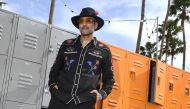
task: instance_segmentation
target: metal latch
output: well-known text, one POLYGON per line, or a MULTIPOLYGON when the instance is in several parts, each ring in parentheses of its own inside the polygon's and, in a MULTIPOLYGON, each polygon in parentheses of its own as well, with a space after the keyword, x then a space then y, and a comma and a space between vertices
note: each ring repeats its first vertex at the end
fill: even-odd
POLYGON ((50 45, 49 52, 53 52, 54 50, 52 46, 53 45, 50 45))

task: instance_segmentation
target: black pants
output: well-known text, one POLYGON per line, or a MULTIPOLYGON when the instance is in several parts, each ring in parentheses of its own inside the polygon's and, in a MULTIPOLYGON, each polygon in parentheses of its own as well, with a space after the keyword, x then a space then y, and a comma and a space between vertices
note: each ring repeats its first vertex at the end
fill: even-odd
POLYGON ((76 105, 75 105, 74 101, 72 101, 68 104, 66 104, 59 100, 57 97, 53 96, 52 97, 50 101, 48 109, 95 109, 95 102, 94 101, 90 101, 86 102, 76 105))

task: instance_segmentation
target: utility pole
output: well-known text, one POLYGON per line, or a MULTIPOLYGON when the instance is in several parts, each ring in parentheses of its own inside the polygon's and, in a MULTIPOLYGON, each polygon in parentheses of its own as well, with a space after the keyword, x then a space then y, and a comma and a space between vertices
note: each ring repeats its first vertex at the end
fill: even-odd
POLYGON ((2 7, 4 4, 8 4, 5 2, 2 1, 4 0, 0 0, 0 9, 2 9, 2 7))
POLYGON ((138 35, 136 46, 136 53, 139 53, 141 40, 142 36, 143 26, 144 20, 145 8, 145 4, 146 0, 142 0, 141 14, 141 21, 143 22, 140 22, 139 30, 138 35))
POLYGON ((51 0, 51 3, 49 17, 48 24, 50 24, 51 26, 53 19, 54 10, 55 4, 55 0, 51 0))

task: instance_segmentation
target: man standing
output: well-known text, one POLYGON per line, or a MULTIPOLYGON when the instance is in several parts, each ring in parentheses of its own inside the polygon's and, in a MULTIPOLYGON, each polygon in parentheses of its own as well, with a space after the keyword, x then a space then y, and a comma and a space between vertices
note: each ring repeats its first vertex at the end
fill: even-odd
POLYGON ((80 15, 72 17, 71 20, 74 26, 79 29, 81 34, 76 38, 67 40, 62 43, 55 61, 51 69, 49 77, 49 87, 51 94, 51 98, 48 109, 95 109, 95 104, 96 102, 104 99, 111 93, 112 87, 114 83, 114 78, 111 53, 108 47, 104 44, 98 41, 93 35, 94 31, 98 30, 104 25, 104 21, 102 18, 98 17, 94 9, 88 7, 82 9, 80 15), (100 81, 103 84, 100 90, 100 81))

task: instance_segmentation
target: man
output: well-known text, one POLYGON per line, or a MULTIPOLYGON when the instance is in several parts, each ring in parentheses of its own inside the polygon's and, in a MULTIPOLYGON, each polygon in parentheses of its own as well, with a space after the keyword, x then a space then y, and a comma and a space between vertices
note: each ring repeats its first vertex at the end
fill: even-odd
POLYGON ((104 24, 104 20, 96 15, 96 13, 94 9, 88 7, 81 10, 80 15, 72 17, 71 20, 75 27, 79 29, 81 34, 76 38, 67 40, 62 43, 55 61, 51 69, 49 77, 49 87, 51 94, 51 98, 49 106, 49 109, 95 109, 95 103, 106 98, 111 91, 113 86, 114 82, 113 68, 111 60, 111 53, 108 47, 104 44, 98 41, 93 35, 94 31, 99 30, 104 24), (102 86, 100 90, 100 81, 102 77, 102 86))

